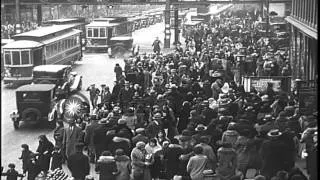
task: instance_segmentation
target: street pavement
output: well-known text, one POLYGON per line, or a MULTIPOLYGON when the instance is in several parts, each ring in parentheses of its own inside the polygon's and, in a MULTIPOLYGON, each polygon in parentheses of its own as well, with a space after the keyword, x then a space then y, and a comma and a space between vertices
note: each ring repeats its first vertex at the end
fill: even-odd
MULTIPOLYGON (((28 144, 32 151, 36 151, 38 144, 38 136, 42 134, 46 135, 50 141, 54 143, 53 135, 53 131, 40 124, 34 124, 20 123, 20 130, 14 130, 12 121, 11 120, 9 114, 16 109, 15 89, 8 89, 1 81, 1 99, 2 97, 1 106, 1 166, 3 166, 5 171, 8 169, 8 164, 12 163, 16 164, 16 170, 22 173, 22 162, 18 159, 21 154, 21 144, 28 144)), ((115 76, 113 69, 116 63, 120 63, 120 66, 124 67, 123 58, 114 58, 110 59, 107 54, 101 54, 91 53, 89 54, 84 54, 82 61, 77 62, 73 68, 74 71, 83 76, 83 88, 82 93, 88 97, 90 95, 85 90, 90 84, 96 84, 99 88, 101 84, 105 84, 112 89, 115 76)), ((137 31, 133 33, 134 43, 139 45, 141 53, 145 52, 149 53, 152 52, 152 44, 157 36, 162 42, 161 48, 163 49, 164 27, 164 23, 159 23, 137 31)), ((94 174, 94 164, 91 168, 91 174, 94 174)), ((171 49, 166 49, 165 52, 171 51, 171 49)), ((67 168, 64 165, 64 169, 68 172, 67 168)), ((173 44, 173 32, 171 40, 173 44)), ((4 180, 7 177, 0 177, 4 180)))

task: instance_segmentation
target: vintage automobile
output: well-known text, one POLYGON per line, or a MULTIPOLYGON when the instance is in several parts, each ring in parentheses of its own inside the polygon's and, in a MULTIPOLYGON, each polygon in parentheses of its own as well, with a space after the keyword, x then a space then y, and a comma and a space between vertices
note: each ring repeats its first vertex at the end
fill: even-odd
POLYGON ((64 98, 66 98, 71 94, 80 90, 81 90, 82 86, 82 76, 78 75, 77 73, 72 71, 72 69, 70 65, 42 65, 34 67, 33 72, 33 82, 36 84, 55 84, 56 86, 56 94, 59 95, 64 96, 64 98))
POLYGON ((10 116, 13 122, 14 128, 18 130, 20 121, 31 122, 40 122, 43 120, 47 120, 49 127, 54 128, 56 123, 55 122, 55 118, 48 118, 48 115, 52 108, 54 104, 55 100, 55 95, 54 97, 56 86, 53 84, 30 84, 19 87, 16 91, 16 98, 17 110, 11 113, 10 116))

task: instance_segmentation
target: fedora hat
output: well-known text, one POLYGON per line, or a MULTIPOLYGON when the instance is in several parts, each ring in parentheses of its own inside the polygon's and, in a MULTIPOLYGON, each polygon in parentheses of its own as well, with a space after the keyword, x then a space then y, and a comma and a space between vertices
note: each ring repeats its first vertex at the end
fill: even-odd
POLYGON ((111 122, 105 118, 100 120, 99 119, 98 124, 105 125, 109 124, 111 122))
POLYGON ((270 114, 266 114, 263 119, 264 122, 268 122, 271 121, 276 119, 270 114))
POLYGON ((202 124, 198 124, 196 128, 195 127, 195 131, 199 132, 197 131, 203 131, 207 130, 207 127, 202 124))
POLYGON ((282 133, 278 130, 280 129, 273 129, 271 130, 267 133, 268 137, 278 137, 282 135, 282 133))
POLYGON ((161 113, 156 113, 153 117, 153 119, 162 119, 162 117, 161 113))

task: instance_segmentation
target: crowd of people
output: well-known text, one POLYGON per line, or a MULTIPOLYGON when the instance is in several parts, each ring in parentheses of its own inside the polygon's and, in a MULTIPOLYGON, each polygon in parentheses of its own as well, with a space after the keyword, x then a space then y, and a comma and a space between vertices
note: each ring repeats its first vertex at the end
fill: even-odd
MULTIPOLYGON (((94 163, 100 180, 125 180, 180 179, 203 180, 210 179, 233 180, 240 179, 271 180, 317 180, 317 112, 299 110, 297 96, 284 90, 275 91, 270 82, 265 90, 258 92, 253 86, 248 93, 238 80, 235 69, 243 67, 244 74, 260 76, 276 76, 286 70, 290 71, 287 54, 277 53, 277 48, 260 38, 256 38, 257 34, 250 36, 240 33, 253 25, 242 18, 237 24, 241 27, 234 29, 235 17, 218 19, 194 29, 187 39, 185 49, 178 44, 174 53, 162 56, 158 38, 153 45, 155 54, 140 54, 124 60, 125 66, 116 65, 114 69, 116 79, 111 90, 109 85, 102 84, 100 88, 93 84, 88 89, 92 108, 91 113, 76 116, 66 128, 61 118, 54 132, 54 144, 44 136, 40 136, 39 146, 36 153, 31 152, 26 144, 22 145, 23 174, 28 172, 28 179, 33 180, 39 173, 46 175, 49 170, 61 169, 65 162, 75 180, 93 179, 90 175, 90 163, 94 163), (305 176, 295 163, 300 158, 306 158, 308 177, 305 176), (245 55, 255 63, 237 66, 237 55, 245 55), (232 33, 235 29, 239 33, 232 33), (267 64, 271 62, 270 69, 267 64)), ((1 175, 24 176, 10 169, 1 175)))
MULTIPOLYGON (((16 34, 15 29, 15 25, 7 22, 6 23, 1 25, 1 38, 4 39, 11 39, 12 36, 16 34)), ((36 29, 38 26, 36 22, 32 22, 30 21, 28 22, 22 22, 21 25, 21 32, 27 32, 36 29)))

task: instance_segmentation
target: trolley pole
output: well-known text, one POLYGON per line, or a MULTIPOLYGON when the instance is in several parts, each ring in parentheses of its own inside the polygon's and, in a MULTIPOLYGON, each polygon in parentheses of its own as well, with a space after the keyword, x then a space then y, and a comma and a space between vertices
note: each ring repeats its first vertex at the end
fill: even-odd
POLYGON ((174 37, 175 39, 174 44, 177 45, 175 44, 179 43, 179 32, 180 34, 179 25, 179 21, 178 12, 178 8, 174 8, 174 27, 175 25, 174 30, 175 30, 174 33, 175 37, 174 37))
POLYGON ((37 5, 37 22, 38 26, 41 26, 42 22, 42 5, 37 5))
POLYGON ((171 35, 170 24, 170 0, 166 0, 166 5, 164 14, 165 18, 165 31, 164 44, 164 48, 170 48, 170 39, 171 35))
POLYGON ((16 12, 15 21, 15 33, 18 34, 22 32, 21 22, 20 17, 20 0, 15 0, 15 8, 16 12))

